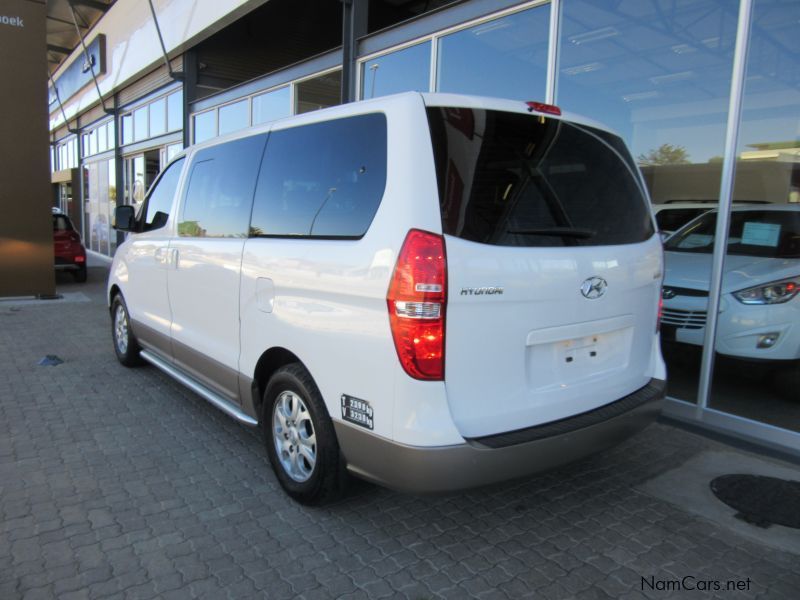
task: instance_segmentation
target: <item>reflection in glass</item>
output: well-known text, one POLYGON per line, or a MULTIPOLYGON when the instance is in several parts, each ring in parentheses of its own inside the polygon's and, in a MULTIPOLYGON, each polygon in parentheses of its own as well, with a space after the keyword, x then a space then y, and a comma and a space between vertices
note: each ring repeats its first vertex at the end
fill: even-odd
POLYGON ((716 351, 710 401, 711 408, 800 432, 800 294, 800 164, 800 70, 790 67, 797 64, 797 41, 800 37, 800 3, 777 0, 755 0, 753 8, 737 153, 736 176, 733 193, 735 204, 731 214, 731 238, 724 266, 721 301, 715 344, 716 351), (742 206, 742 201, 770 203, 747 207, 742 206))
POLYGON ((133 115, 134 129, 134 140, 138 141, 146 139, 148 136, 148 107, 145 106, 134 111, 133 115))
POLYGON ((167 96, 167 127, 168 131, 175 131, 183 128, 183 95, 182 91, 178 91, 167 96))
POLYGON ((130 198, 138 211, 144 199, 146 191, 145 170, 145 159, 143 155, 139 155, 134 158, 132 162, 132 172, 130 198))
POLYGON ((242 129, 248 127, 249 123, 249 101, 246 99, 241 101, 223 106, 219 108, 219 135, 221 135, 242 129))
POLYGON ((545 93, 550 5, 547 4, 500 18, 445 36, 439 41, 436 91, 472 94, 527 100, 544 100, 545 93))
POLYGON ((178 143, 176 144, 172 144, 167 146, 166 151, 166 159, 167 163, 171 161, 183 148, 183 143, 178 143))
POLYGON ((106 161, 108 173, 107 188, 107 207, 109 218, 109 256, 113 256, 116 250, 117 244, 116 232, 110 227, 111 223, 110 215, 113 215, 117 203, 116 170, 116 162, 113 158, 106 161))
POLYGON ((429 91, 431 42, 426 42, 393 52, 364 62, 361 66, 361 79, 362 83, 361 98, 366 99, 407 91, 429 91))
POLYGON ((123 116, 121 120, 122 136, 122 144, 129 144, 134 141, 133 130, 133 118, 132 114, 128 114, 123 116))
POLYGON ((296 99, 296 114, 300 114, 340 104, 341 102, 341 69, 321 76, 298 83, 295 87, 296 99))
MULTIPOLYGON (((657 3, 635 3, 611 4, 598 0, 572 0, 564 3, 556 102, 565 109, 597 119, 622 135, 639 164, 658 212, 697 205, 706 210, 713 209, 718 202, 737 15, 724 0, 703 0, 675 4, 668 14, 659 10, 657 3)), ((662 345, 669 372, 668 395, 684 400, 696 401, 702 347, 683 342, 682 336, 703 334, 711 263, 697 264, 693 274, 694 284, 673 285, 673 299, 665 298, 665 307, 681 299, 691 314, 676 315, 662 327, 662 345)), ((672 263, 686 255, 667 252, 666 265, 667 273, 683 268, 672 263)), ((664 215, 660 221, 675 221, 664 215)))
POLYGON ((102 124, 97 130, 97 147, 98 152, 104 152, 108 149, 107 140, 107 131, 106 124, 102 124))
POLYGON ((149 105, 150 131, 150 137, 161 135, 166 131, 166 98, 162 98, 155 101, 149 105))
POLYGON ((216 110, 211 110, 193 116, 194 142, 197 143, 213 138, 217 135, 216 126, 216 110))
POLYGON ((256 189, 250 231, 251 237, 260 235, 359 237, 366 232, 380 204, 386 180, 386 119, 384 115, 374 113, 275 131, 270 134, 265 160, 256 189))
POLYGON ((246 237, 252 204, 253 193, 267 135, 263 134, 233 141, 201 150, 196 154, 189 172, 189 177, 186 187, 186 199, 177 227, 179 235, 189 237, 246 237))
POLYGON ((285 117, 291 115, 290 92, 290 88, 287 86, 256 96, 252 98, 252 121, 254 125, 285 117))

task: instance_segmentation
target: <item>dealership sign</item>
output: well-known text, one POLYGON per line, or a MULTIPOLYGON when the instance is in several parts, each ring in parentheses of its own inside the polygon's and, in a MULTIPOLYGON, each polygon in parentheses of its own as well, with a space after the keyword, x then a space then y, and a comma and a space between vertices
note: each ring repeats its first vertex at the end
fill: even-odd
MULTIPOLYGON (((105 38, 104 34, 99 34, 87 47, 87 52, 83 53, 67 67, 61 75, 54 81, 61 102, 65 102, 87 85, 91 83, 94 76, 98 76, 106 72, 105 47, 105 38)), ((49 102, 51 113, 55 108, 57 100, 55 90, 50 86, 49 91, 49 102)))

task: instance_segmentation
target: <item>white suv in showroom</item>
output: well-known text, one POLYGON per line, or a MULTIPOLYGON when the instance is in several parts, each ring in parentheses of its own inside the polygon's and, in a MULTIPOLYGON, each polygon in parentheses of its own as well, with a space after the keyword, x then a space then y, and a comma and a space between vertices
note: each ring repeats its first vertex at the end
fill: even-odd
MULTIPOLYGON (((800 205, 755 205, 732 208, 715 349, 718 353, 736 358, 777 361, 791 361, 800 359, 800 205)), ((662 337, 666 340, 701 346, 704 341, 708 293, 717 214, 715 209, 690 222, 665 242, 665 258, 666 268, 663 292, 662 337)))
POLYGON ((187 149, 166 167, 135 216, 133 206, 116 209, 116 229, 130 232, 113 259, 108 288, 115 352, 125 366, 146 359, 239 421, 262 427, 269 459, 283 488, 300 502, 319 503, 338 496, 348 472, 389 487, 418 493, 452 490, 518 477, 592 454, 626 438, 651 422, 659 412, 666 378, 657 330, 663 253, 641 176, 621 139, 599 125, 541 104, 451 95, 406 93, 287 118, 187 149))

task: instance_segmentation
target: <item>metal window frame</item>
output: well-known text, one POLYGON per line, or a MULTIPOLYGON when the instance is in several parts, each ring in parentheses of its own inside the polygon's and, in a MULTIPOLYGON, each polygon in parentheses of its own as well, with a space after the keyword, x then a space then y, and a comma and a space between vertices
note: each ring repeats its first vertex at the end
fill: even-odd
POLYGON ((120 108, 115 120, 119 123, 116 133, 120 146, 124 146, 122 121, 125 116, 132 115, 136 111, 144 107, 148 107, 148 136, 143 140, 134 140, 127 145, 141 142, 154 137, 161 137, 162 133, 158 136, 150 136, 150 119, 149 106, 153 103, 163 99, 167 105, 165 108, 165 119, 166 133, 171 133, 178 130, 170 130, 168 122, 168 97, 177 92, 183 92, 183 86, 179 83, 171 83, 166 86, 128 104, 124 107, 120 108))
POLYGON ((724 264, 726 254, 737 159, 736 154, 741 127, 742 105, 745 93, 747 61, 751 38, 754 0, 740 0, 729 97, 728 115, 718 205, 718 212, 709 291, 706 327, 701 362, 696 404, 668 396, 664 411, 665 415, 721 433, 800 456, 800 433, 711 407, 709 402, 714 372, 714 358, 724 264))
MULTIPOLYGON (((431 51, 429 69, 429 92, 436 92, 438 76, 438 54, 439 40, 449 35, 486 23, 518 13, 545 5, 551 4, 550 30, 552 34, 554 5, 560 5, 560 0, 530 0, 516 5, 445 27, 434 32, 405 41, 380 50, 358 56, 356 63, 356 91, 358 100, 363 100, 363 83, 362 70, 363 64, 372 60, 427 42, 431 42, 431 51)), ((367 41, 382 34, 382 31, 362 39, 367 41)), ((549 79, 552 74, 549 69, 545 88, 549 90, 549 79)))

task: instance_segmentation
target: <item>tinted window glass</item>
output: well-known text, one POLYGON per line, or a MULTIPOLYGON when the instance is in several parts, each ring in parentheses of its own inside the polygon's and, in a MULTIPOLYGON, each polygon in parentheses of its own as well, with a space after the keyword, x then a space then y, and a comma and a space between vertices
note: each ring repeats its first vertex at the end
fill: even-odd
POLYGON ((62 215, 53 215, 53 231, 69 231, 73 230, 70 220, 66 216, 62 215))
POLYGON ((681 227, 696 217, 710 209, 698 208, 671 209, 667 208, 659 211, 656 215, 656 220, 658 228, 663 231, 673 232, 681 227))
POLYGON ((647 239, 654 233, 649 208, 629 159, 609 144, 591 128, 540 116, 458 108, 433 108, 428 111, 438 174, 443 229, 445 233, 476 242, 507 246, 585 246, 636 243, 647 239))
MULTIPOLYGON (((753 256, 769 258, 800 258, 800 207, 796 210, 732 210, 730 221, 727 254, 753 256)), ((671 237, 665 244, 665 250, 673 251, 711 254, 713 250, 716 228, 717 211, 706 214, 671 237)))
POLYGON ((246 237, 255 183, 267 135, 259 135, 225 143, 198 152, 192 166, 186 192, 183 211, 178 227, 178 235, 192 237, 246 237))
POLYGON ((257 188, 250 234, 254 236, 265 235, 331 237, 360 237, 366 232, 377 210, 384 191, 386 176, 386 120, 384 114, 370 114, 273 132, 270 136, 257 188))
POLYGON ((166 223, 168 218, 175 192, 177 188, 184 159, 182 158, 169 166, 152 188, 146 201, 146 212, 143 229, 146 231, 163 227, 166 223))

